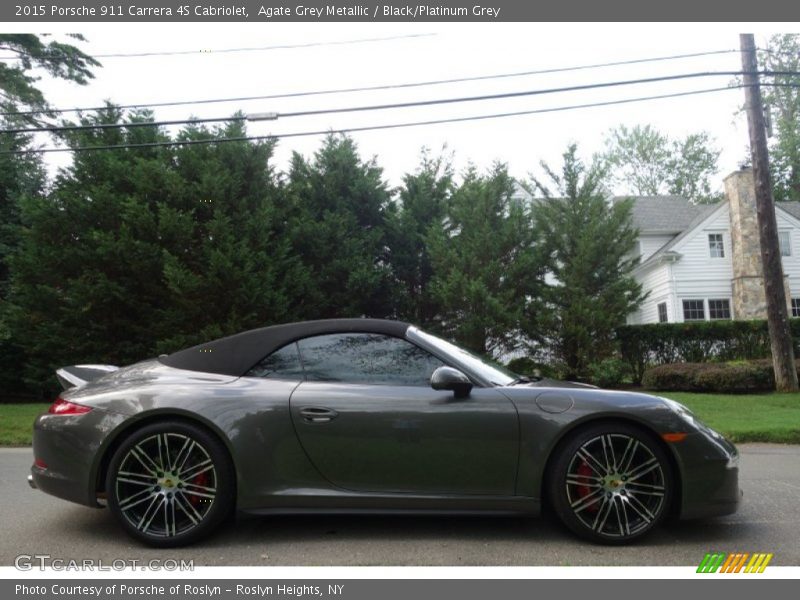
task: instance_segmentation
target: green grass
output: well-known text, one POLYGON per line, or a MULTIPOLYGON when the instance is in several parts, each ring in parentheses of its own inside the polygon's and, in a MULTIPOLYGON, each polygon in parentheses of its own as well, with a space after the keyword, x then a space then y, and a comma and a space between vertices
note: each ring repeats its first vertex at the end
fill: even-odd
POLYGON ((766 442, 800 444, 800 393, 783 393, 739 395, 706 394, 678 392, 658 392, 659 395, 673 399, 687 406, 702 421, 735 442, 766 442))
POLYGON ((30 445, 32 441, 32 428, 35 417, 48 409, 49 404, 33 403, 25 404, 0 404, 0 446, 19 446, 30 445))
MULTIPOLYGON (((786 394, 730 395, 674 392, 659 392, 660 395, 674 399, 686 405, 703 421, 735 442, 767 442, 800 444, 800 393, 786 394)), ((30 445, 31 441, 32 424, 37 415, 47 410, 49 404, 0 404, 0 446, 30 445)))

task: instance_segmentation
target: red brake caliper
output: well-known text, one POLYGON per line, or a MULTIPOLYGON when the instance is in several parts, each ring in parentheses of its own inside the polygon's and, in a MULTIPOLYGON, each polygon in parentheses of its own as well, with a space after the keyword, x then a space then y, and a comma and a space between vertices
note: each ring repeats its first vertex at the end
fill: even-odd
MULTIPOLYGON (((577 468, 577 475, 581 476, 581 478, 594 476, 594 472, 586 461, 582 461, 577 468)), ((586 498, 593 490, 587 485, 579 485, 577 488, 577 493, 580 498, 586 498)), ((586 508, 587 511, 592 512, 596 512, 598 507, 596 502, 586 508)))
MULTIPOLYGON (((206 487, 208 483, 207 472, 201 472, 192 479, 192 484, 199 486, 206 487)), ((190 502, 194 506, 196 506, 204 499, 201 497, 193 494, 190 492, 188 494, 190 502)))

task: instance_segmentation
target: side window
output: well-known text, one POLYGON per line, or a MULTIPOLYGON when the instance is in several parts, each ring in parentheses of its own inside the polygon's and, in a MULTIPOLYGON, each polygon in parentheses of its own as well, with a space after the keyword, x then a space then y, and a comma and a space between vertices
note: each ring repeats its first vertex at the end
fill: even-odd
POLYGON ((296 343, 291 343, 274 352, 263 359, 246 373, 246 376, 296 381, 305 380, 303 369, 300 360, 296 343))
POLYGON ((324 381, 407 386, 427 386, 433 371, 444 364, 425 351, 404 340, 383 335, 346 333, 318 336, 298 341, 306 376, 308 381, 324 381))

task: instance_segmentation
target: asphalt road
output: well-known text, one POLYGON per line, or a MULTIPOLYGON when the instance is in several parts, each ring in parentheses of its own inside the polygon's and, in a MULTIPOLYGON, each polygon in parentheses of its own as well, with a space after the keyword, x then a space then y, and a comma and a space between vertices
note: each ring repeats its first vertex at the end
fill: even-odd
POLYGON ((697 565, 707 551, 773 552, 773 565, 800 565, 800 447, 743 443, 740 479, 745 499, 737 515, 703 521, 671 522, 634 546, 607 548, 577 541, 550 518, 369 516, 279 516, 239 519, 225 531, 196 546, 174 550, 155 550, 138 545, 123 534, 108 512, 70 504, 29 488, 25 480, 32 458, 30 449, 0 449, 0 565, 11 565, 18 554, 45 554, 64 560, 90 558, 103 560, 173 558, 193 559, 196 565, 549 565, 697 565))

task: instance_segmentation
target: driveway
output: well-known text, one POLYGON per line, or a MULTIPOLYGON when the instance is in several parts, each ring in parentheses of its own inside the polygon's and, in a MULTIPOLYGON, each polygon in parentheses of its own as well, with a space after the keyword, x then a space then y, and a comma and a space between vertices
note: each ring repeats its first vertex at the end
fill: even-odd
POLYGON ((800 446, 742 444, 740 481, 745 498, 738 514, 713 520, 670 523, 636 545, 627 547, 603 547, 576 541, 550 518, 369 516, 279 516, 239 519, 222 533, 197 546, 173 550, 155 550, 138 545, 127 538, 106 510, 97 510, 70 504, 29 488, 25 480, 33 457, 29 448, 0 448, 0 565, 11 565, 18 554, 44 554, 63 559, 135 559, 174 558, 193 559, 197 565, 697 565, 707 551, 774 552, 773 565, 800 565, 800 446))

